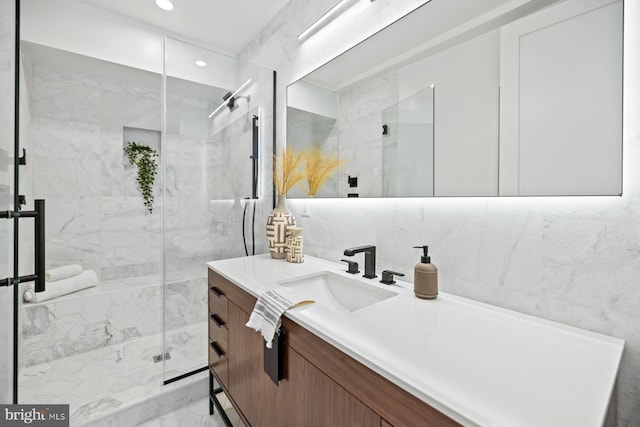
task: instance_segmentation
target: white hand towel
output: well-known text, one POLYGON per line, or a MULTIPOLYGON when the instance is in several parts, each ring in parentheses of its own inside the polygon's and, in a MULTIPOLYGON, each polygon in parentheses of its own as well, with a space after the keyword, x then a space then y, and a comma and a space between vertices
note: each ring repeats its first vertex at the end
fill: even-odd
POLYGON ((245 326, 252 328, 261 333, 265 340, 267 348, 271 348, 274 336, 281 324, 281 315, 288 309, 306 303, 312 303, 315 301, 306 298, 293 289, 285 287, 268 291, 260 295, 256 303, 248 321, 245 326))
POLYGON ((45 272, 45 277, 46 281, 51 282, 57 281, 79 275, 83 270, 82 266, 77 264, 73 264, 51 269, 45 272))
POLYGON ((84 270, 78 275, 68 278, 59 280, 55 282, 47 282, 45 291, 37 292, 30 288, 25 291, 23 298, 27 301, 35 303, 45 301, 97 285, 97 276, 94 270, 84 270))

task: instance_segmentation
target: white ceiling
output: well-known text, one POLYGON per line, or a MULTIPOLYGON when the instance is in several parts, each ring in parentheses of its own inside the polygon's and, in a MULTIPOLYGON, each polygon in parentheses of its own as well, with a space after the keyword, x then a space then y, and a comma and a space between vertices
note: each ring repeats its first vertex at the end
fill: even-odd
POLYGON ((79 0, 87 4, 114 12, 167 30, 232 54, 239 54, 259 32, 280 10, 290 0, 172 0, 176 7, 171 11, 165 11, 158 8, 155 4, 155 0, 79 0))

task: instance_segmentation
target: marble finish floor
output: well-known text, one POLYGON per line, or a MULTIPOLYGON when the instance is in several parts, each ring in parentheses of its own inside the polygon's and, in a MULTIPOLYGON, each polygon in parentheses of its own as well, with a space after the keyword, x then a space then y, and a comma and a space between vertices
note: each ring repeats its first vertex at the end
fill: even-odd
POLYGON ((57 403, 70 404, 71 425, 79 425, 131 406, 168 391, 173 387, 179 387, 183 380, 164 386, 162 385, 163 379, 206 366, 207 362, 207 323, 193 325, 172 331, 167 336, 168 349, 172 357, 163 368, 163 362, 155 363, 152 356, 161 353, 162 346, 162 334, 138 338, 122 343, 63 358, 21 369, 19 379, 19 399, 21 403, 57 403))
MULTIPOLYGON (((226 427, 217 410, 213 415, 209 415, 209 408, 208 397, 197 401, 178 409, 139 425, 142 427, 226 427)), ((238 415, 223 394, 219 394, 218 397, 226 413, 234 427, 244 427, 244 425, 240 420, 238 415)))

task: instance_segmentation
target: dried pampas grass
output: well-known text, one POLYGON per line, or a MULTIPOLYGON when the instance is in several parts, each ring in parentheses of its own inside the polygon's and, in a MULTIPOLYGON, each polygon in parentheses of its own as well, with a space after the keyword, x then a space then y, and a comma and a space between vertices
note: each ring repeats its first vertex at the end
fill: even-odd
POLYGON ((274 179, 276 190, 279 195, 285 195, 288 191, 305 178, 305 173, 300 169, 303 163, 304 157, 304 152, 294 152, 293 147, 287 147, 286 150, 282 150, 279 156, 274 155, 274 179))
POLYGON ((325 155, 320 147, 314 146, 303 152, 306 167, 305 172, 307 187, 305 190, 309 196, 315 196, 326 181, 332 177, 335 173, 345 162, 338 159, 337 154, 329 155, 325 155))

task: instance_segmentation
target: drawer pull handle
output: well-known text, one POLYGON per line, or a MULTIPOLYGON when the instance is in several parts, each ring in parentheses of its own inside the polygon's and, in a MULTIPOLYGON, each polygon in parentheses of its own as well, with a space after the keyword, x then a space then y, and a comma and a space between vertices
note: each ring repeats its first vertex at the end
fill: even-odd
POLYGON ((212 342, 211 341, 210 346, 220 359, 221 358, 226 354, 218 347, 218 346, 216 342, 212 342))
POLYGON ((210 317, 213 322, 220 328, 225 326, 225 321, 224 323, 221 319, 220 320, 216 314, 211 314, 210 317))
POLYGON ((211 288, 210 286, 210 291, 217 297, 219 298, 225 295, 219 290, 219 289, 214 286, 212 286, 211 288))

